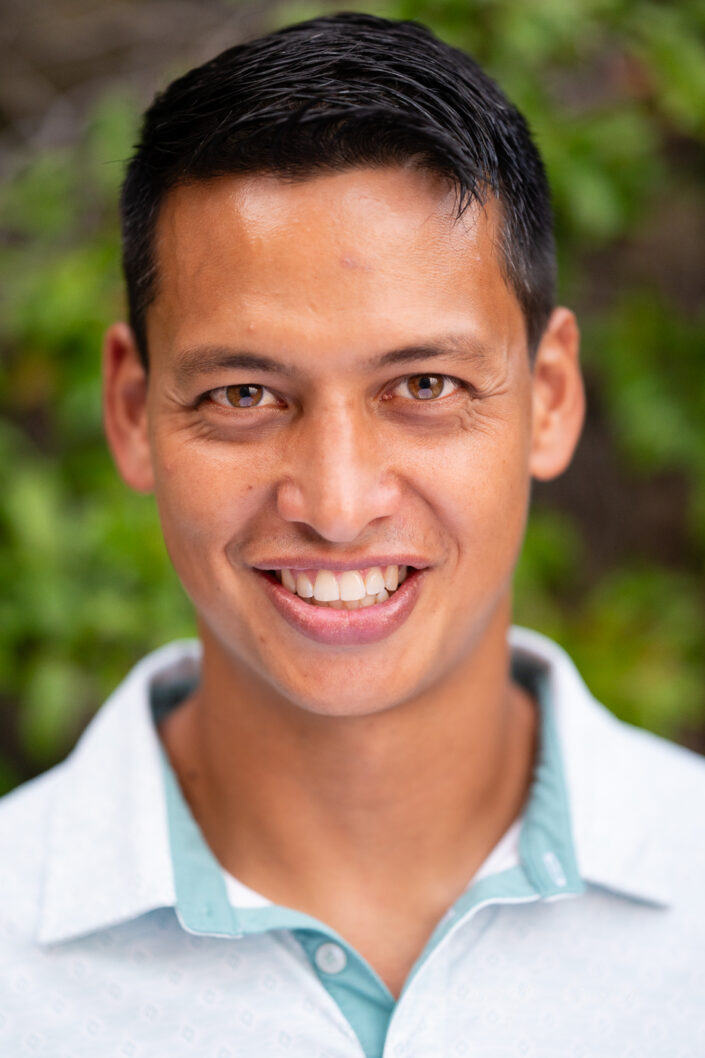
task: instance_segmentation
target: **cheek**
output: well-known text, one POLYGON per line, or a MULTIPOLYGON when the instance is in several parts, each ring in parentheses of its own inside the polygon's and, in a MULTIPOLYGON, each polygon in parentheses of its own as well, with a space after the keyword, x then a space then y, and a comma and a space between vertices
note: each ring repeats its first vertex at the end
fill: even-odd
POLYGON ((529 497, 528 446, 526 430, 496 422, 479 424, 472 428, 458 433, 454 438, 428 444, 411 465, 415 490, 424 498, 461 551, 492 553, 514 545, 524 526, 529 497))
POLYGON ((185 443, 181 440, 164 439, 156 447, 156 473, 155 494, 167 547, 177 569, 184 561, 201 566, 219 562, 229 541, 242 530, 262 503, 262 485, 253 472, 253 463, 244 450, 209 442, 185 443))

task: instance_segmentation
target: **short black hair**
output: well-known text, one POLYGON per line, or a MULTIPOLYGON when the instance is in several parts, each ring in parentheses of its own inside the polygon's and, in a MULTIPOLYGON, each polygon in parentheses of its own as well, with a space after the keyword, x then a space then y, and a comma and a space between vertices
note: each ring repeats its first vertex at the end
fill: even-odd
POLYGON ((437 39, 426 27, 411 21, 392 21, 360 13, 343 13, 299 23, 229 49, 171 83, 145 112, 140 141, 128 166, 121 197, 123 257, 130 321, 145 367, 148 361, 145 314, 156 293, 155 229, 161 205, 172 188, 229 174, 264 173, 300 180, 319 172, 341 171, 368 166, 416 164, 449 178, 457 192, 458 217, 471 204, 495 195, 502 209, 501 267, 524 312, 529 350, 534 352, 555 302, 555 256, 550 195, 545 170, 524 118, 471 57, 437 39))

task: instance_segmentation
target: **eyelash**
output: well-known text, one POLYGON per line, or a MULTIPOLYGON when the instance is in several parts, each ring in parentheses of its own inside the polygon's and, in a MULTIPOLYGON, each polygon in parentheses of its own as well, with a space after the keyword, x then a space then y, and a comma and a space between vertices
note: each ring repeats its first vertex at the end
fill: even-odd
MULTIPOLYGON (((214 399, 214 394, 225 393, 229 389, 250 386, 261 389, 275 399, 264 404, 258 404, 253 407, 274 407, 277 399, 274 393, 267 387, 252 383, 241 383, 230 386, 217 387, 207 391, 199 397, 197 404, 199 405, 206 401, 227 410, 238 411, 249 410, 245 408, 238 408, 234 405, 220 402, 214 399)), ((447 382, 455 386, 459 390, 474 393, 474 387, 465 381, 446 374, 435 375, 430 373, 409 374, 398 380, 385 392, 382 399, 389 400, 399 386, 409 383, 411 379, 431 378, 441 380, 444 389, 447 382)), ((439 403, 453 394, 446 394, 435 397, 423 399, 415 399, 411 397, 403 397, 403 399, 418 405, 439 403)))

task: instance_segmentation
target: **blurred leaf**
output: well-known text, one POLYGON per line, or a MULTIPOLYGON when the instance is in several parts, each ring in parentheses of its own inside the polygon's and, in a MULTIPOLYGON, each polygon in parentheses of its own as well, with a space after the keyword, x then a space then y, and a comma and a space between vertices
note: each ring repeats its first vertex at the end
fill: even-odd
POLYGON ((659 105, 677 128, 686 133, 702 136, 705 132, 705 37, 695 32, 688 14, 677 5, 649 3, 643 5, 643 16, 636 30, 635 52, 639 55, 654 81, 654 95, 659 105))
POLYGON ((27 752, 37 761, 42 761, 59 747, 66 751, 77 732, 83 695, 82 691, 85 679, 80 667, 61 657, 43 657, 30 675, 20 729, 27 752))
POLYGON ((705 719, 702 690, 705 677, 705 661, 702 651, 703 627, 705 616, 703 600, 693 583, 681 575, 654 568, 628 568, 614 573, 594 589, 564 637, 576 662, 589 677, 592 691, 623 719, 674 739, 685 722, 702 726, 705 719))

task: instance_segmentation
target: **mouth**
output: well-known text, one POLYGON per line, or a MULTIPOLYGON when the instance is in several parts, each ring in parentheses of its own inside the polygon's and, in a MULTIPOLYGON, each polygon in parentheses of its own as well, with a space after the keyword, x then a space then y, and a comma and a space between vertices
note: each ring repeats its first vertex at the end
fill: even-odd
POLYGON ((389 600, 408 576, 409 566, 396 564, 351 570, 335 571, 328 569, 317 569, 298 570, 286 568, 267 571, 268 575, 275 578, 285 589, 310 605, 327 607, 333 609, 357 610, 379 605, 389 600))
POLYGON ((329 645, 358 645, 375 642, 388 636, 404 622, 414 607, 426 568, 417 568, 407 564, 389 564, 356 569, 335 570, 327 568, 312 569, 292 568, 257 569, 269 598, 287 623, 310 639, 329 645))

